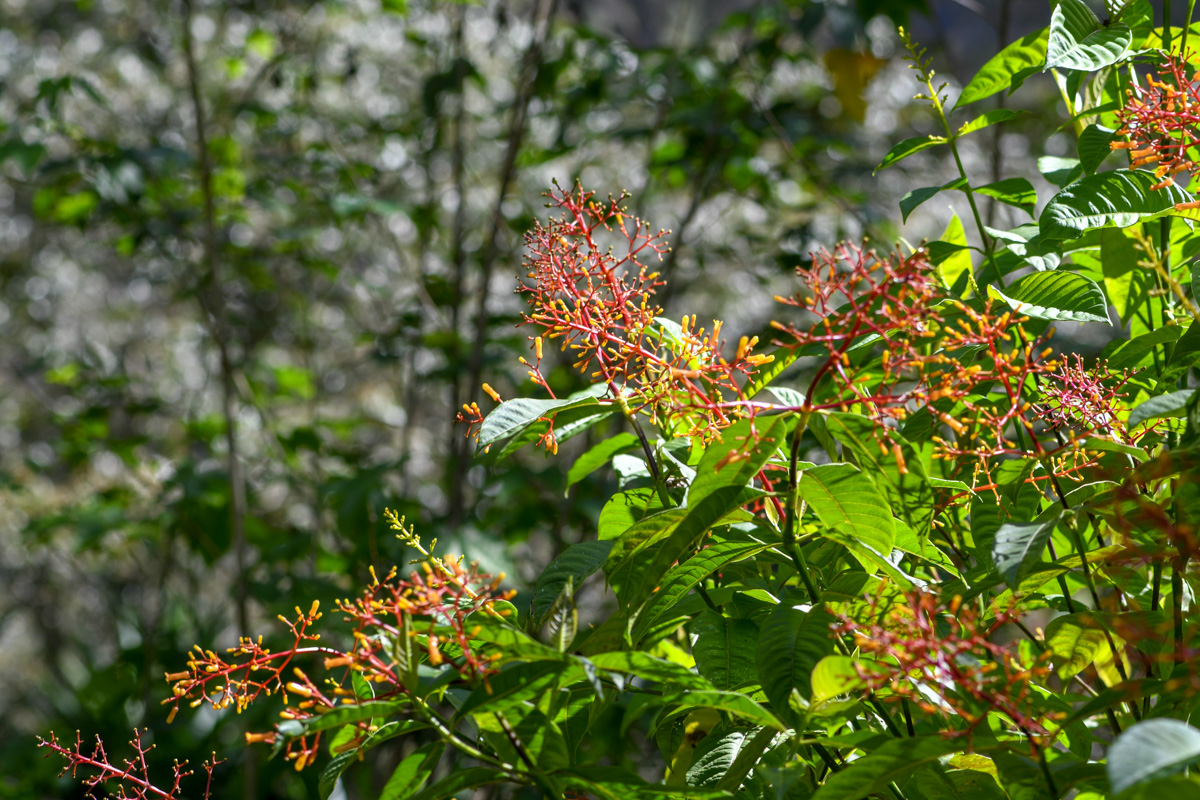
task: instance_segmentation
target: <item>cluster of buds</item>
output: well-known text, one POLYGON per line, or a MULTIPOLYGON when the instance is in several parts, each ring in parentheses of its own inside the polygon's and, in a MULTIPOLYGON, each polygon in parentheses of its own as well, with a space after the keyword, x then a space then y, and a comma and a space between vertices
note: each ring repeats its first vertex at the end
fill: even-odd
POLYGON ((988 625, 982 624, 978 613, 955 596, 948 604, 932 593, 914 589, 907 597, 907 604, 886 605, 888 612, 880 614, 880 596, 871 597, 859 620, 842 614, 832 628, 835 633, 851 635, 860 653, 870 658, 855 660, 859 676, 865 691, 878 692, 883 700, 908 699, 928 713, 957 716, 967 724, 959 733, 970 735, 993 712, 998 712, 1034 742, 1049 734, 1047 727, 1032 711, 1032 683, 1047 676, 1050 669, 1044 661, 1022 667, 1009 649, 993 642, 995 632, 1016 617, 1001 611, 988 625))
MULTIPOLYGON (((1022 326, 1026 319, 994 308, 990 298, 977 309, 962 302, 943 287, 925 250, 885 256, 849 243, 814 255, 811 266, 797 270, 807 292, 777 301, 816 313, 818 321, 806 329, 793 324, 773 323, 802 354, 824 357, 811 382, 804 409, 814 411, 858 411, 875 421, 875 437, 882 453, 893 452, 902 471, 906 470, 895 430, 916 409, 929 408, 948 435, 934 437, 938 457, 974 464, 976 482, 988 474, 989 460, 1012 455, 1047 455, 1034 435, 1034 408, 1025 398, 1035 396, 1035 381, 1058 367, 1043 339, 1030 338, 1022 326), (1008 402, 996 403, 978 399, 984 386, 999 387, 1008 402), (961 405, 955 415, 935 409, 961 405)), ((1063 451, 1063 470, 1079 468, 1074 448, 1063 451)))
MULTIPOLYGON (((149 774, 149 755, 155 746, 142 744, 143 731, 135 729, 130 744, 135 754, 124 759, 121 765, 115 765, 110 762, 103 742, 98 735, 93 746, 86 750, 81 736, 77 731, 74 746, 64 746, 52 732, 49 739, 39 739, 39 747, 44 747, 64 758, 66 762, 63 773, 71 772, 72 778, 80 780, 94 798, 98 790, 118 800, 177 800, 181 799, 181 783, 193 773, 186 761, 173 763, 173 779, 169 787, 163 788, 153 782, 149 774)), ((214 755, 201 766, 208 776, 202 797, 207 800, 211 797, 212 774, 215 767, 222 762, 214 755)))
MULTIPOLYGON (((526 296, 529 307, 522 324, 541 329, 530 338, 534 359, 520 358, 533 382, 554 397, 542 367, 544 348, 555 346, 572 355, 574 367, 591 379, 607 385, 613 400, 632 412, 645 411, 658 423, 677 424, 681 433, 708 439, 746 413, 739 382, 773 357, 754 353, 757 338, 742 337, 731 360, 723 357, 722 322, 714 321, 710 329, 698 325, 696 316, 684 316, 680 325, 660 319, 662 311, 651 299, 663 281, 651 265, 667 253, 666 230, 653 231, 645 221, 627 215, 624 194, 601 201, 577 185, 573 191, 556 187, 548 195, 551 207, 562 211, 560 218, 537 224, 527 235, 526 277, 517 290, 526 296)), ((468 404, 458 418, 470 426, 469 434, 483 419, 477 406, 468 404)), ((553 450, 556 446, 552 419, 539 444, 553 450)), ((499 395, 485 387, 492 399, 499 402, 499 395)))
MULTIPOLYGON (((1184 172, 1195 174, 1200 166, 1189 153, 1200 141, 1194 129, 1200 118, 1200 86, 1189 77, 1187 59, 1163 52, 1160 74, 1147 76, 1145 88, 1136 84, 1127 91, 1128 101, 1117 113, 1120 124, 1117 133, 1128 137, 1128 141, 1117 141, 1110 144, 1110 148, 1130 150, 1131 167, 1151 167, 1160 181, 1154 188, 1162 188, 1173 184, 1175 175, 1184 172)), ((1180 204, 1190 207, 1195 204, 1180 204)))
MULTIPOLYGON (((412 695, 418 663, 422 658, 431 665, 451 664, 467 681, 486 681, 500 654, 480 655, 471 641, 477 631, 470 618, 475 613, 504 617, 508 610, 495 605, 512 597, 514 592, 500 590, 503 574, 495 578, 455 559, 435 557, 394 512, 385 513, 402 540, 422 552, 420 567, 403 580, 395 567, 381 581, 371 567, 372 583, 357 597, 338 600, 337 607, 353 625, 353 646, 346 650, 312 644, 321 638, 308 630, 322 615, 315 601, 307 613, 297 607, 295 620, 279 617, 292 631, 291 646, 273 652, 258 639, 243 638, 224 655, 197 647, 184 671, 166 674, 173 695, 163 703, 171 706, 170 721, 184 701, 194 708, 206 702, 216 709, 235 707, 239 713, 261 695, 280 694, 286 707, 280 714, 283 720, 301 723, 339 707, 357 704, 362 699, 354 689, 352 675, 372 685, 376 699, 412 695), (298 667, 288 668, 298 656, 322 657, 324 670, 338 675, 317 683, 298 667)), ((321 733, 289 737, 285 755, 299 771, 316 758, 321 733)), ((246 734, 248 743, 274 743, 281 735, 277 732, 246 734)), ((344 743, 345 750, 355 747, 370 735, 370 720, 363 720, 359 736, 344 743)))

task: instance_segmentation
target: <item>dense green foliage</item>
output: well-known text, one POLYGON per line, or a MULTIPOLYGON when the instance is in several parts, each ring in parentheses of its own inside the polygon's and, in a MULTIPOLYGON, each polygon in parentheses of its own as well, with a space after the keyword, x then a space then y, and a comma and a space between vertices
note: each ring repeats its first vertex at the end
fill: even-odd
MULTIPOLYGON (((932 155, 954 171, 897 198, 903 220, 952 194, 964 215, 937 219, 938 241, 877 250, 844 242, 799 258, 796 242, 860 231, 822 228, 819 209, 847 201, 821 171, 816 98, 773 99, 721 87, 715 57, 751 76, 812 58, 788 36, 812 23, 808 7, 763 8, 734 20, 735 40, 704 54, 648 51, 672 86, 700 78, 714 85, 656 108, 649 87, 614 96, 624 48, 571 27, 557 71, 547 66, 553 4, 538 4, 511 94, 511 128, 496 127, 500 196, 476 208, 464 141, 470 82, 485 72, 463 63, 466 10, 446 30, 450 66, 423 89, 454 98, 444 119, 436 96, 424 110, 427 198, 408 207, 378 195, 379 168, 352 153, 390 134, 354 123, 323 139, 246 98, 221 138, 206 125, 191 5, 181 35, 198 159, 163 144, 98 142, 57 115, 60 94, 105 101, 82 79, 41 84, 29 123, 72 144, 59 161, 27 129, 11 132, 8 159, 39 178, 27 199, 43 220, 112 232, 113 267, 154 269, 154 286, 189 302, 210 354, 205 411, 177 419, 147 356, 140 384, 109 350, 41 368, 76 401, 54 405, 59 453, 31 452, 9 495, 24 500, 30 536, 75 535, 76 558, 125 544, 130 560, 161 558, 159 598, 136 622, 110 679, 93 668, 79 698, 109 697, 90 712, 105 726, 128 725, 132 697, 157 704, 194 739, 192 753, 238 757, 222 730, 274 748, 269 761, 243 760, 237 771, 268 770, 274 792, 429 798, 486 796, 808 798, 1065 798, 1200 794, 1185 768, 1200 756, 1193 563, 1200 554, 1200 304, 1191 262, 1200 249, 1186 177, 1198 171, 1200 93, 1184 30, 1155 24, 1149 2, 1135 0, 1101 20, 1079 0, 1060 0, 1047 27, 1007 46, 952 98, 919 47, 900 32, 930 127, 880 154, 880 178, 932 155), (681 262, 680 236, 656 228, 660 186, 684 188, 680 228, 697 220, 703 199, 721 191, 807 215, 798 229, 726 228, 722 258, 774 241, 774 263, 796 273, 731 285, 739 305, 776 293, 769 328, 751 314, 699 325, 705 297, 670 290, 702 266, 681 262), (1047 72, 1058 86, 1077 154, 1039 157, 1044 206, 1030 176, 978 173, 972 144, 1023 122, 1015 109, 981 106, 1047 72), (583 151, 602 159, 616 133, 568 143, 572 119, 614 106, 655 120, 643 194, 596 195, 583 151), (354 367, 355 342, 336 355, 345 306, 367 314, 383 301, 383 284, 338 264, 372 225, 385 227, 396 270, 415 247, 418 282, 400 288, 371 340, 369 362, 354 367), (173 463, 142 495, 118 482, 39 512, 25 476, 144 463, 149 447, 173 463), (489 317, 490 284, 511 228, 526 231, 518 302, 489 317), (553 184, 546 213, 506 199, 561 157, 587 182, 553 184), (611 48, 594 94, 569 111, 535 99, 574 97, 566 87, 584 85, 572 47, 611 48), (462 407, 457 431, 418 429, 410 417, 436 393, 462 407), (368 403, 406 438, 378 451, 355 417, 368 403), (527 540, 528 591, 487 573, 524 566, 495 545, 527 540), (278 642, 259 639, 256 607, 292 608, 278 642), (558 141, 524 142, 527 115, 559 113, 558 141), (404 397, 379 399, 378 370, 397 361, 404 397), (526 382, 508 382, 501 356, 515 343, 526 382), (162 664, 171 691, 150 686, 145 668, 162 664), (329 402, 353 379, 363 404, 329 402), (222 612, 245 639, 220 641, 222 612), (1108 342, 1098 357, 1077 353, 1089 339, 1108 342), (188 442, 193 460, 173 459, 172 440, 188 442), (241 725, 203 715, 236 707, 241 725), (469 249, 471 214, 485 234, 469 249)), ((179 771, 154 795, 106 735, 108 754, 59 738, 42 744, 133 796, 221 796, 222 763, 211 788, 179 771)), ((268 65, 287 37, 255 30, 245 46, 268 65)), ((834 71, 850 57, 834 49, 822 57, 834 71)))

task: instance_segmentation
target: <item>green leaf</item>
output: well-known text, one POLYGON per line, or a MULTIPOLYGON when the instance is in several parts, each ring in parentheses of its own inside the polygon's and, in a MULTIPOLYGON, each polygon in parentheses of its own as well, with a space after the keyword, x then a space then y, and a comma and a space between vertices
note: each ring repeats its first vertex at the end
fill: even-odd
POLYGON ((1172 325, 1159 328, 1126 341, 1116 340, 1107 347, 1101 358, 1107 361, 1108 368, 1115 373, 1127 369, 1135 369, 1152 363, 1155 350, 1165 344, 1173 343, 1182 335, 1183 331, 1180 326, 1172 325))
POLYGON ((535 697, 553 686, 568 672, 583 674, 582 668, 565 662, 547 661, 517 663, 490 677, 487 686, 481 685, 474 689, 457 712, 461 718, 472 713, 497 712, 535 697))
POLYGON ((771 729, 763 727, 752 738, 741 747, 735 760, 729 766, 720 780, 717 784, 717 788, 735 792, 759 762, 764 754, 775 740, 777 733, 771 729))
POLYGON ((890 739, 868 754, 850 763, 843 769, 833 774, 813 796, 813 800, 860 800, 874 794, 885 794, 891 782, 901 782, 921 765, 934 762, 948 754, 960 751, 964 745, 961 740, 935 735, 909 738, 890 739))
POLYGON ((517 398, 503 402, 485 417, 479 432, 478 442, 481 447, 490 445, 518 434, 542 418, 564 410, 592 405, 599 405, 597 398, 603 395, 609 388, 603 384, 596 384, 567 398, 558 399, 538 400, 526 398, 517 398))
POLYGON ((360 760, 362 752, 388 739, 414 731, 429 728, 427 724, 413 720, 405 720, 387 724, 371 732, 362 744, 337 754, 323 770, 318 780, 318 793, 321 800, 326 800, 332 793, 342 773, 352 764, 360 760))
POLYGON ((884 555, 891 552, 894 539, 893 514, 883 496, 872 482, 856 467, 849 464, 837 463, 810 468, 803 473, 798 488, 799 497, 805 501, 827 527, 841 526, 857 539, 884 555))
POLYGON ((1046 54, 1045 70, 1060 68, 1088 71, 1094 71, 1113 64, 1122 59, 1128 51, 1132 43, 1132 31, 1127 25, 1117 22, 1103 27, 1092 11, 1080 0, 1060 0, 1052 13, 1049 39, 1046 54))
POLYGON ((915 209, 928 200, 945 189, 946 185, 939 186, 927 187, 912 190, 905 194, 899 203, 900 208, 902 212, 902 221, 906 222, 908 217, 915 209))
POLYGON ((647 606, 639 615, 634 637, 635 641, 664 613, 668 611, 702 581, 710 575, 728 565, 746 559, 768 548, 769 544, 746 538, 725 538, 714 535, 715 541, 682 564, 671 569, 664 578, 659 589, 651 598, 647 606))
POLYGON ((749 619, 731 619, 712 609, 707 609, 691 621, 690 630, 693 637, 692 652, 699 673, 720 690, 730 690, 756 681, 755 648, 759 638, 759 627, 749 619))
POLYGON ((1001 291, 994 285, 988 285, 988 292, 1003 300, 1017 313, 1037 319, 1108 322, 1106 298, 1098 284, 1079 274, 1056 270, 1028 274, 1001 291))
POLYGON ((1071 183, 1083 175, 1083 171, 1078 159, 1049 156, 1040 156, 1037 162, 1039 172, 1051 183, 1061 188, 1071 183))
POLYGON ((1006 122, 1026 112, 1022 110, 1016 110, 1004 108, 999 108, 990 110, 961 126, 955 134, 956 139, 996 124, 1006 122))
POLYGON ((1126 426, 1131 429, 1147 421, 1162 417, 1178 417, 1184 414, 1188 403, 1196 392, 1196 389, 1185 389, 1158 396, 1152 397, 1140 404, 1130 412, 1126 426))
POLYGON ((700 538, 725 516, 737 510, 756 495, 746 496, 747 487, 781 445, 786 437, 787 420, 776 417, 764 430, 762 420, 743 420, 724 430, 720 441, 709 445, 696 469, 696 476, 688 490, 686 506, 676 524, 643 537, 637 526, 622 536, 606 563, 605 570, 611 584, 626 607, 640 609, 655 591, 672 566, 692 552, 700 538), (734 450, 750 457, 722 464, 734 450), (633 541, 634 547, 624 546, 627 538, 633 541))
POLYGON ((875 172, 889 167, 910 156, 929 148, 946 143, 948 140, 944 137, 930 135, 906 139, 891 148, 879 165, 875 168, 875 172))
POLYGON ((623 432, 612 437, 605 439, 580 456, 572 465, 568 473, 566 486, 567 490, 596 470, 609 463, 613 456, 637 448, 639 441, 635 434, 623 432))
POLYGON ((811 700, 814 706, 824 703, 855 691, 864 685, 864 681, 859 672, 859 661, 850 656, 835 654, 824 657, 814 668, 811 675, 812 695, 811 700))
MULTIPOLYGON (((686 785, 691 786, 715 786, 720 782, 749 741, 746 729, 733 729, 722 732, 714 731, 702 739, 693 756, 691 764, 686 773, 686 785)), ((772 736, 776 733, 768 728, 764 728, 772 736)))
POLYGON ((379 800, 403 800, 415 794, 430 776, 444 752, 445 746, 443 742, 437 741, 425 744, 404 758, 394 771, 379 796, 379 800))
POLYGON ((559 595, 552 605, 547 615, 547 621, 550 645, 561 653, 567 652, 574 641, 578 628, 578 614, 574 601, 574 581, 572 577, 568 576, 559 595))
POLYGON ((601 800, 646 800, 653 798, 688 800, 727 800, 729 794, 722 790, 700 788, 689 786, 665 786, 661 784, 650 784, 628 771, 618 767, 606 766, 576 766, 569 770, 556 773, 554 778, 559 778, 570 787, 595 796, 601 800))
POLYGON ((1152 171, 1120 169, 1088 175, 1061 190, 1043 210, 1039 221, 1044 238, 1069 239, 1077 238, 1089 229, 1109 226, 1126 227, 1142 221, 1173 212, 1176 204, 1191 201, 1191 196, 1181 188, 1173 185, 1158 189, 1152 189, 1159 181, 1152 171))
POLYGON ((1019 208, 1032 214, 1036 206, 1037 198, 1035 189, 1027 179, 1018 177, 1006 179, 974 188, 974 191, 1009 205, 1019 208))
POLYGON ((1110 144, 1116 134, 1114 130, 1106 128, 1098 124, 1090 124, 1080 135, 1077 146, 1080 165, 1085 173, 1092 175, 1111 152, 1110 144))
POLYGON ((1048 521, 1032 523, 1004 523, 996 532, 991 551, 992 559, 997 571, 1003 576, 1007 584, 1015 590, 1031 566, 1039 561, 1049 539, 1061 516, 1061 510, 1048 521))
POLYGON ((782 346, 776 349, 771 353, 773 360, 759 367, 752 379, 743 389, 743 393, 747 399, 755 397, 762 390, 769 387, 771 382, 796 361, 799 356, 798 348, 782 346))
MULTIPOLYGON (((311 733, 341 727, 346 724, 357 722, 375 717, 387 717, 404 712, 412 706, 409 700, 396 700, 374 701, 340 706, 325 714, 313 717, 303 723, 304 733, 311 733)), ((428 727, 428 725, 422 723, 411 729, 416 730, 428 727)))
POLYGON ((448 776, 415 795, 410 796, 409 800, 448 800, 457 796, 460 792, 486 785, 508 783, 512 780, 508 773, 489 767, 470 767, 457 769, 448 776))
POLYGON ((673 716, 682 714, 693 708, 708 708, 721 711, 756 724, 766 726, 778 731, 786 730, 787 726, 766 709, 751 699, 748 695, 734 691, 704 690, 692 690, 687 692, 670 696, 665 703, 678 706, 673 716))
POLYGON ((947 288, 955 291, 966 290, 967 281, 973 269, 971 253, 967 247, 968 243, 963 225, 957 214, 953 214, 940 241, 953 246, 955 250, 942 258, 935 258, 934 243, 930 245, 930 253, 938 267, 938 272, 947 288))
POLYGON ((1128 728, 1119 735, 1108 750, 1107 772, 1113 792, 1117 794, 1146 781, 1183 768, 1200 758, 1200 730, 1179 720, 1161 718, 1141 721, 1128 728))
POLYGON ((596 669, 633 675, 637 677, 662 683, 672 683, 687 688, 701 690, 710 690, 714 688, 710 682, 701 675, 681 665, 638 651, 616 651, 594 655, 590 660, 596 669))
POLYGON ((578 586, 604 563, 613 547, 613 541, 589 541, 575 544, 569 547, 543 571, 535 586, 531 609, 531 617, 536 627, 541 627, 555 602, 569 581, 578 586))
POLYGON ((1057 673, 1062 680, 1066 681, 1089 666, 1097 659, 1111 652, 1105 632, 1090 613, 1077 613, 1054 618, 1046 627, 1044 637, 1047 646, 1058 664, 1057 673))
POLYGON ((1027 77, 1040 71, 1044 64, 1049 32, 1048 27, 1027 35, 1008 45, 986 63, 964 88, 955 105, 955 109, 986 98, 1005 90, 1016 91, 1027 77))
POLYGON ((828 627, 835 621, 832 615, 822 607, 815 607, 807 612, 791 605, 781 604, 773 610, 762 625, 756 653, 759 680, 771 706, 781 717, 796 725, 801 725, 802 712, 814 691, 811 678, 814 667, 824 658, 833 653, 835 647, 828 627))

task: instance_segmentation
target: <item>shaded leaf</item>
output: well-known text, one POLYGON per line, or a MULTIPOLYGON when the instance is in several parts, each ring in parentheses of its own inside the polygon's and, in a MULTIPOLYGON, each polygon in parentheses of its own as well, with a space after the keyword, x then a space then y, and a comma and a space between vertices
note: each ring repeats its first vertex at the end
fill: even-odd
POLYGON ((1147 421, 1161 417, 1173 417, 1182 416, 1186 409, 1188 403, 1196 392, 1196 389, 1186 389, 1152 397, 1135 407, 1129 414, 1127 425, 1130 429, 1147 421))
POLYGON ((1015 589, 1019 586, 1021 580, 1033 564, 1037 563, 1061 515, 1060 509, 1050 520, 1032 523, 1005 523, 997 530, 992 546, 992 560, 998 572, 1002 575, 1009 586, 1015 589))
POLYGON ((1137 723, 1123 731, 1108 750, 1107 770, 1113 793, 1119 793, 1153 778, 1182 768, 1200 758, 1200 730, 1179 720, 1169 719, 1149 719, 1137 723))

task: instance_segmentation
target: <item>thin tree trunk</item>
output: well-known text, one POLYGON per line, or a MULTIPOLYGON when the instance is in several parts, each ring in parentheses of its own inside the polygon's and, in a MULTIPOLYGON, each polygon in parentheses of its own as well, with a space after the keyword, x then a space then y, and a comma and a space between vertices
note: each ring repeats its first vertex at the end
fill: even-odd
MULTIPOLYGON (((183 20, 183 41, 190 95, 194 113, 198 174, 203 202, 203 228, 202 245, 205 273, 197 294, 206 325, 218 349, 222 391, 222 409, 225 425, 230 522, 236 569, 235 603, 239 635, 249 636, 246 538, 245 533, 246 495, 238 444, 236 383, 229 345, 229 332, 224 313, 224 304, 220 301, 221 285, 211 161, 206 130, 207 123, 191 31, 193 12, 192 0, 184 0, 185 12, 183 20)), ((248 754, 244 768, 244 797, 253 800, 256 795, 256 762, 254 754, 248 754)))

